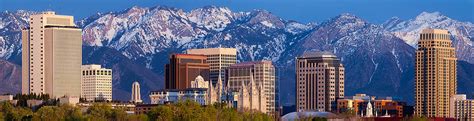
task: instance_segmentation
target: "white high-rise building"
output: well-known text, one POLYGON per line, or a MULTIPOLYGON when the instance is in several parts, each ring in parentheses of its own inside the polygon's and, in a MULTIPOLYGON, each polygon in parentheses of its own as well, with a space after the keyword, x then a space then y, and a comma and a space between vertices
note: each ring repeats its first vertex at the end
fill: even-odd
POLYGON ((140 86, 138 82, 134 82, 132 85, 132 93, 130 102, 140 103, 142 102, 140 92, 140 86))
POLYGON ((226 68, 233 64, 237 62, 236 54, 237 56, 237 50, 234 48, 224 48, 218 47, 220 48, 213 48, 195 49, 191 49, 187 50, 187 54, 196 54, 208 56, 207 57, 206 63, 208 63, 210 68, 209 78, 213 85, 217 84, 219 78, 223 79, 223 83, 224 83, 228 82, 225 79, 225 72, 226 68))
POLYGON ((55 12, 47 11, 39 14, 31 15, 29 19, 29 27, 22 30, 22 82, 22 94, 28 94, 32 93, 39 94, 48 94, 53 98, 58 98, 64 96, 75 96, 79 97, 81 94, 81 76, 82 54, 82 32, 80 28, 76 27, 73 16, 56 15, 55 12))
POLYGON ((82 68, 82 86, 81 97, 84 98, 88 101, 101 100, 106 100, 111 101, 112 99, 112 70, 110 69, 103 68, 99 65, 91 64, 93 65, 83 65, 82 68))

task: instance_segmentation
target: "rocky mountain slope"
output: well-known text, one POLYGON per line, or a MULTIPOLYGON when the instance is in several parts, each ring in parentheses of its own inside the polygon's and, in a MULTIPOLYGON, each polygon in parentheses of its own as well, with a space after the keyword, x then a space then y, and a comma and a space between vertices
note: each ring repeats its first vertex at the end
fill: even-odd
POLYGON ((13 63, 9 62, 5 60, 0 59, 0 83, 1 87, 0 90, 0 94, 8 93, 11 94, 15 94, 19 92, 21 92, 21 67, 13 63))

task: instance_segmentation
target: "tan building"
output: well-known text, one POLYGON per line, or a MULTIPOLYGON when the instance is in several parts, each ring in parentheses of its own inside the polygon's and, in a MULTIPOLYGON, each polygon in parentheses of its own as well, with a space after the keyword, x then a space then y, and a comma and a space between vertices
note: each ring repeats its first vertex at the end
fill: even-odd
POLYGON ((456 75, 457 71, 456 66, 455 48, 452 47, 450 36, 447 30, 431 29, 424 29, 420 35, 420 39, 416 53, 415 94, 415 115, 421 116, 422 115, 429 117, 449 117, 450 112, 449 111, 450 97, 456 94, 457 84, 456 75))
POLYGON ((455 95, 451 97, 450 108, 450 116, 451 118, 455 118, 459 120, 467 121, 471 121, 474 120, 474 100, 470 99, 467 99, 465 94, 461 94, 459 95, 455 95))
POLYGON ((225 72, 226 68, 233 64, 237 63, 237 50, 234 48, 224 48, 218 47, 220 48, 213 48, 195 49, 191 49, 187 50, 187 54, 195 54, 208 56, 207 57, 206 63, 208 63, 210 68, 209 71, 209 79, 215 86, 219 78, 224 79, 223 82, 226 83, 225 76, 225 72))
POLYGON ((54 12, 49 11, 30 16, 29 27, 22 30, 22 76, 22 93, 25 94, 33 93, 40 94, 48 94, 55 99, 65 95, 74 96, 81 96, 81 76, 82 54, 82 35, 81 30, 75 26, 73 16, 56 15, 54 12))
POLYGON ((112 70, 110 69, 103 68, 99 65, 92 64, 90 65, 83 65, 82 68, 82 86, 81 97, 86 99, 88 101, 103 100, 112 101, 112 70))
POLYGON ((297 89, 296 87, 297 101, 297 112, 306 111, 331 111, 336 108, 336 99, 340 98, 344 98, 344 69, 343 65, 340 61, 334 54, 327 52, 306 52, 300 57, 296 57, 296 81, 297 89))
MULTIPOLYGON (((275 87, 275 68, 271 61, 255 61, 253 62, 246 62, 235 64, 230 66, 227 71, 228 89, 232 91, 241 93, 243 85, 251 88, 247 89, 247 90, 250 97, 255 96, 258 91, 253 89, 250 83, 253 79, 255 84, 255 88, 262 91, 263 94, 258 95, 265 95, 261 97, 266 99, 258 99, 261 101, 264 101, 259 103, 265 104, 265 109, 261 109, 261 111, 270 114, 275 112, 275 94, 276 96, 275 87)), ((250 98, 245 96, 242 98, 250 98)))

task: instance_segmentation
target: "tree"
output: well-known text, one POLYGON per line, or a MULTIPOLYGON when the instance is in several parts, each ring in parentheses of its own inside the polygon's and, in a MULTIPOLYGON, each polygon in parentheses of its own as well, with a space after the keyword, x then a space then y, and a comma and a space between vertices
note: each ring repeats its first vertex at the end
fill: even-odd
POLYGON ((85 120, 85 118, 82 114, 82 112, 79 108, 71 106, 72 105, 64 104, 59 107, 63 112, 64 110, 65 116, 65 120, 72 121, 85 120))
POLYGON ((8 113, 6 117, 6 120, 14 120, 18 121, 23 120, 28 120, 32 118, 33 113, 30 108, 17 107, 19 108, 14 108, 9 112, 8 113))
POLYGON ((149 120, 147 115, 141 114, 139 115, 129 115, 127 118, 128 121, 148 121, 149 120))
POLYGON ((112 116, 108 118, 110 119, 113 119, 115 121, 126 121, 128 117, 127 118, 126 109, 122 107, 118 107, 114 109, 112 109, 112 116))
POLYGON ((349 118, 354 117, 356 116, 356 112, 352 109, 343 109, 342 113, 340 113, 341 116, 345 118, 349 118))
POLYGON ((36 120, 50 121, 54 121, 65 120, 63 119, 67 116, 63 113, 65 113, 63 110, 56 106, 43 106, 34 114, 33 119, 36 120))
POLYGON ((160 105, 160 106, 152 108, 148 114, 147 114, 150 119, 151 120, 168 121, 172 121, 174 116, 174 113, 171 106, 165 105, 160 105))
POLYGON ((94 120, 101 121, 113 120, 111 119, 113 112, 111 105, 103 103, 95 103, 90 107, 89 108, 87 112, 89 117, 89 118, 93 118, 94 120))

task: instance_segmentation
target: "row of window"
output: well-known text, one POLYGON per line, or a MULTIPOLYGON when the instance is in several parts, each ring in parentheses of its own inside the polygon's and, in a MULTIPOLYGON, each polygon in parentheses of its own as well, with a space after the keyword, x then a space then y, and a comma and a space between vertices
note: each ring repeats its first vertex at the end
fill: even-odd
POLYGON ((82 71, 82 74, 83 76, 88 75, 112 75, 112 71, 110 70, 85 70, 87 71, 82 71))

